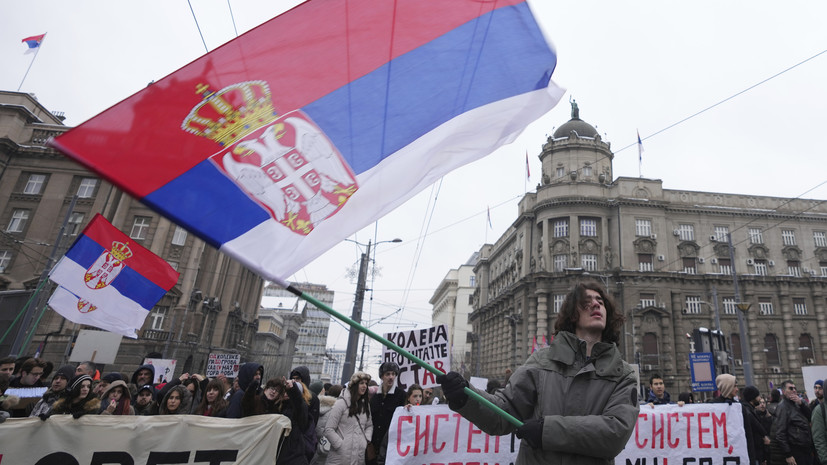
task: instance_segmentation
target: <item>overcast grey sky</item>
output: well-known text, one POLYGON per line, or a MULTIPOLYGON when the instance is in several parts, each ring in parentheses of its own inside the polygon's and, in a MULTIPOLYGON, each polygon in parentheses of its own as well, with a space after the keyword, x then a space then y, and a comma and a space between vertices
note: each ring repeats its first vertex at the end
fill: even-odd
MULTIPOLYGON (((373 299, 366 302, 365 318, 374 320, 403 308, 398 314, 371 328, 378 333, 430 323, 430 296, 449 269, 457 267, 485 242, 494 242, 515 218, 518 199, 525 191, 525 153, 529 154, 532 175, 529 190, 540 180, 539 149, 549 133, 570 118, 569 95, 578 101, 581 118, 597 127, 615 151, 614 176, 639 176, 635 131, 644 139, 643 176, 662 180, 667 189, 731 192, 783 197, 826 198, 823 131, 827 124, 826 104, 827 58, 823 19, 827 14, 826 3, 797 1, 668 2, 660 1, 542 1, 532 4, 536 15, 558 50, 558 66, 552 79, 569 91, 557 107, 528 128, 516 142, 471 165, 459 169, 354 237, 363 243, 375 236, 381 241, 400 237, 403 244, 379 244, 375 257, 382 272, 373 285, 373 299), (727 101, 661 133, 671 125, 732 96, 727 101), (781 72, 778 76, 742 94, 737 94, 781 72), (490 208, 493 228, 487 228, 486 209, 490 208), (786 72, 782 72, 811 57, 816 57, 786 72)), ((49 34, 21 90, 34 93, 47 109, 65 112, 68 125, 76 125, 206 53, 187 2, 179 0, 132 2, 36 0, 4 3, 0 17, 0 89, 16 91, 31 60, 20 39, 45 32, 49 34)), ((360 249, 345 241, 296 274, 292 279, 326 284, 336 292, 335 309, 349 314, 356 284, 345 273, 358 262, 360 249)), ((236 36, 226 1, 191 1, 207 46, 211 50, 236 36)), ((242 33, 300 2, 296 1, 231 1, 237 30, 242 33)), ((329 346, 345 348, 346 332, 333 323, 329 346)))

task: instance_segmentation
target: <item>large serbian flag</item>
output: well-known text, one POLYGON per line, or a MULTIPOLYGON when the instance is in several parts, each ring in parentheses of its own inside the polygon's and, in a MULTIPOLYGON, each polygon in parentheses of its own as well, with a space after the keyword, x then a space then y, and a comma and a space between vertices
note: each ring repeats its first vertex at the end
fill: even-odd
POLYGON ((557 59, 524 0, 310 0, 213 51, 54 140, 53 146, 111 181, 156 210, 271 280, 285 279, 338 242, 388 212, 453 169, 478 159, 513 140, 526 126, 552 108, 564 92, 550 81, 557 59))
POLYGON ((129 337, 137 338, 136 331, 141 328, 150 310, 177 282, 179 274, 168 263, 139 244, 133 242, 98 213, 50 273, 50 279, 59 285, 48 304, 65 318, 76 323, 93 326, 129 337))

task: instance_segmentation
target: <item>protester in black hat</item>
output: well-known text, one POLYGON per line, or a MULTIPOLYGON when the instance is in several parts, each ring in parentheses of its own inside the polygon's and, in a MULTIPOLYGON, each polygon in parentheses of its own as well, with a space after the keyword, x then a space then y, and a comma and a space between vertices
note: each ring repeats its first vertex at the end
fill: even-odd
MULTIPOLYGON (((373 423, 373 432, 371 440, 371 444, 377 449, 377 455, 390 425, 395 409, 400 406, 404 406, 405 402, 405 392, 397 386, 397 378, 400 372, 399 366, 393 362, 385 362, 380 365, 379 371, 380 383, 379 391, 370 399, 371 415, 373 423)), ((366 465, 371 465, 376 461, 369 461, 366 465)))
POLYGON ((38 417, 42 415, 48 415, 51 410, 52 406, 63 394, 68 387, 69 381, 73 378, 75 369, 72 365, 64 365, 58 369, 53 378, 49 389, 44 393, 42 398, 34 405, 29 417, 38 417))
POLYGON ((70 388, 66 390, 65 394, 53 404, 51 414, 71 414, 76 418, 86 414, 97 414, 100 407, 100 399, 92 393, 92 378, 85 374, 74 375, 70 382, 70 388))
POLYGON ((760 403, 760 391, 754 386, 746 386, 741 392, 741 402, 745 408, 741 412, 745 415, 744 423, 749 422, 749 427, 745 432, 751 432, 754 458, 759 464, 769 459, 764 446, 770 444, 769 432, 764 427, 758 414, 755 409, 760 403))
POLYGON ((150 384, 147 384, 140 387, 137 392, 133 406, 136 415, 142 415, 146 416, 157 415, 159 410, 159 406, 155 400, 156 396, 154 387, 150 384))

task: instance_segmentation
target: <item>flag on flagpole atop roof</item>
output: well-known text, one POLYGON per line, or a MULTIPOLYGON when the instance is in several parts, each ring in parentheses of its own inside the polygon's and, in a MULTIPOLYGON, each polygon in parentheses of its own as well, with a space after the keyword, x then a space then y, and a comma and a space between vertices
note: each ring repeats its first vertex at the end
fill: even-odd
POLYGON ((98 213, 50 273, 50 279, 59 285, 54 294, 50 297, 49 304, 54 310, 72 322, 93 326, 136 339, 136 331, 141 328, 152 307, 177 283, 179 274, 164 260, 134 241, 112 225, 98 213))
POLYGON ((311 0, 298 6, 214 50, 52 141, 53 146, 268 279, 282 281, 349 235, 381 217, 452 170, 487 155, 516 138, 528 124, 551 110, 564 92, 550 80, 557 58, 525 0, 482 2, 477 0, 378 2, 374 0, 311 0))
POLYGON ((526 150, 526 176, 529 181, 531 176, 530 172, 530 168, 528 154, 526 150))
POLYGON ((643 147, 642 141, 638 130, 637 135, 637 142, 639 154, 639 161, 643 162, 642 161, 642 154, 644 150, 643 147))
POLYGON ((487 222, 490 229, 493 229, 493 227, 490 212, 490 207, 487 207, 487 222))
POLYGON ((46 34, 46 33, 38 35, 25 38, 20 42, 26 43, 28 47, 25 53, 35 53, 42 43, 44 39, 46 34))

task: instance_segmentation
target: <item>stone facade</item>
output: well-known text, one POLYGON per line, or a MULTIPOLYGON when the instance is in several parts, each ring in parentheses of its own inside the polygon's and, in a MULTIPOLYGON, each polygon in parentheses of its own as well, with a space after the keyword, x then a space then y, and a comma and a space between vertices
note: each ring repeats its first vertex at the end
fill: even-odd
POLYGON ((752 362, 755 384, 762 392, 788 378, 802 384, 801 366, 825 364, 824 348, 819 341, 827 339, 827 205, 824 201, 664 189, 660 179, 612 177, 612 151, 596 131, 573 112, 572 118, 547 139, 539 156, 542 162, 542 183, 520 201, 517 219, 495 243, 482 246, 475 270, 477 281, 472 322, 480 376, 502 379, 506 371, 522 363, 531 351, 533 340, 552 336, 557 311, 567 290, 577 281, 587 277, 602 280, 628 318, 619 347, 629 362, 639 362, 644 385, 652 373, 662 374, 672 394, 690 390, 689 353, 697 342, 690 337, 696 328, 721 328, 728 350, 718 354, 718 371, 733 372, 744 387, 744 361, 752 362), (742 351, 736 302, 752 304, 744 314, 745 331, 750 350, 742 351), (737 274, 738 300, 732 275, 733 266, 737 274), (734 247, 731 257, 728 238, 734 247))

